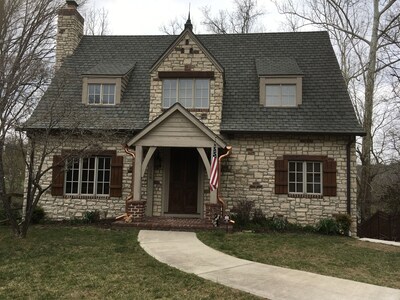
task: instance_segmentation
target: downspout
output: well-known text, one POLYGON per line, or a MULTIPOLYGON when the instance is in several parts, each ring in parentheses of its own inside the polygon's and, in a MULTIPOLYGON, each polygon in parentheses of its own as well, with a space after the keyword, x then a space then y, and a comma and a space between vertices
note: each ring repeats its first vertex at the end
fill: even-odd
POLYGON ((351 215, 351 145, 353 144, 353 140, 352 139, 347 143, 346 148, 346 152, 347 178, 347 214, 351 215))
POLYGON ((218 168, 219 166, 218 175, 218 184, 219 182, 217 193, 217 199, 220 204, 221 204, 222 208, 222 213, 226 212, 225 211, 225 203, 221 196, 220 191, 220 185, 221 169, 221 165, 222 159, 230 155, 232 150, 232 146, 226 146, 227 152, 219 157, 219 161, 218 168))
MULTIPOLYGON (((127 203, 133 199, 134 185, 134 167, 136 155, 134 151, 130 149, 128 145, 126 144, 124 145, 123 145, 125 153, 131 156, 132 158, 132 174, 131 187, 131 191, 128 195, 125 200, 126 206, 127 208, 127 203)), ((122 219, 123 218, 125 222, 129 222, 129 215, 127 212, 124 214, 116 217, 116 220, 122 219)))

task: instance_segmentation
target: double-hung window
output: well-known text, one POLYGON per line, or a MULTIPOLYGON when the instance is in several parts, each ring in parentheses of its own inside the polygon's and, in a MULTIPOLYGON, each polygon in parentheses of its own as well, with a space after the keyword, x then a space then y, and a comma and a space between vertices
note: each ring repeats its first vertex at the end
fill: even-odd
POLYGON ((289 170, 288 174, 289 178, 288 182, 289 184, 289 193, 298 194, 315 194, 319 195, 322 194, 322 162, 304 161, 289 161, 289 170))
POLYGON ((296 84, 266 84, 265 86, 266 102, 266 106, 272 106, 285 107, 296 106, 296 84))
POLYGON ((168 108, 177 102, 181 103, 185 108, 209 109, 209 87, 210 83, 209 79, 184 79, 163 79, 163 108, 168 108))
POLYGON ((79 158, 72 158, 67 161, 67 166, 65 180, 65 194, 70 195, 109 195, 110 187, 111 163, 111 157, 95 156, 79 158))
POLYGON ((116 85, 114 84, 92 83, 90 83, 86 86, 88 86, 88 93, 87 91, 88 99, 88 104, 101 105, 101 104, 106 105, 113 105, 115 104, 116 92, 116 85))

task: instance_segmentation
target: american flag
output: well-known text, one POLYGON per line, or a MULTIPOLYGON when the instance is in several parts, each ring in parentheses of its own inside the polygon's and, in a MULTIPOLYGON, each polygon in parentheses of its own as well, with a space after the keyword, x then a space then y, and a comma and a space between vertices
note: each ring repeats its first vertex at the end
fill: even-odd
POLYGON ((218 165, 217 150, 216 145, 215 143, 212 152, 211 164, 210 181, 210 190, 213 191, 217 189, 218 187, 218 165))

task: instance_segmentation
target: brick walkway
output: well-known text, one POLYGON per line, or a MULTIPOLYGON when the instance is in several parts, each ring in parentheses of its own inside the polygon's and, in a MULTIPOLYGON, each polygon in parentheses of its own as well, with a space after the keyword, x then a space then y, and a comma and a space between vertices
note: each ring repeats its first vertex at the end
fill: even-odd
MULTIPOLYGON (((143 220, 130 223, 126 223, 123 221, 117 221, 113 223, 113 226, 130 227, 134 227, 142 229, 165 230, 193 231, 206 230, 211 230, 215 228, 209 220, 193 218, 183 218, 161 217, 148 217, 143 220)), ((225 228, 225 225, 221 225, 223 226, 219 228, 225 228)))

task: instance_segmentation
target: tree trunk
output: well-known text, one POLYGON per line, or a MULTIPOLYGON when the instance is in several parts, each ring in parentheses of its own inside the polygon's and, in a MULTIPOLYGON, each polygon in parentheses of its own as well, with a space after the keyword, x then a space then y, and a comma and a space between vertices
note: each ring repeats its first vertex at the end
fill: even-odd
POLYGON ((374 12, 370 43, 369 48, 369 60, 366 77, 365 94, 365 101, 363 125, 366 134, 362 141, 362 150, 361 157, 362 165, 361 180, 359 192, 359 202, 361 205, 361 219, 364 220, 371 216, 371 201, 372 203, 371 186, 372 177, 371 170, 371 153, 373 145, 372 136, 372 129, 373 105, 375 81, 375 75, 377 55, 379 22, 380 16, 379 11, 378 0, 374 0, 374 12))
POLYGON ((20 229, 17 221, 12 212, 11 201, 11 196, 8 195, 6 191, 5 178, 4 168, 3 163, 3 156, 4 142, 3 138, 0 142, 0 199, 3 204, 3 207, 6 213, 10 223, 12 231, 15 236, 20 236, 20 229))

